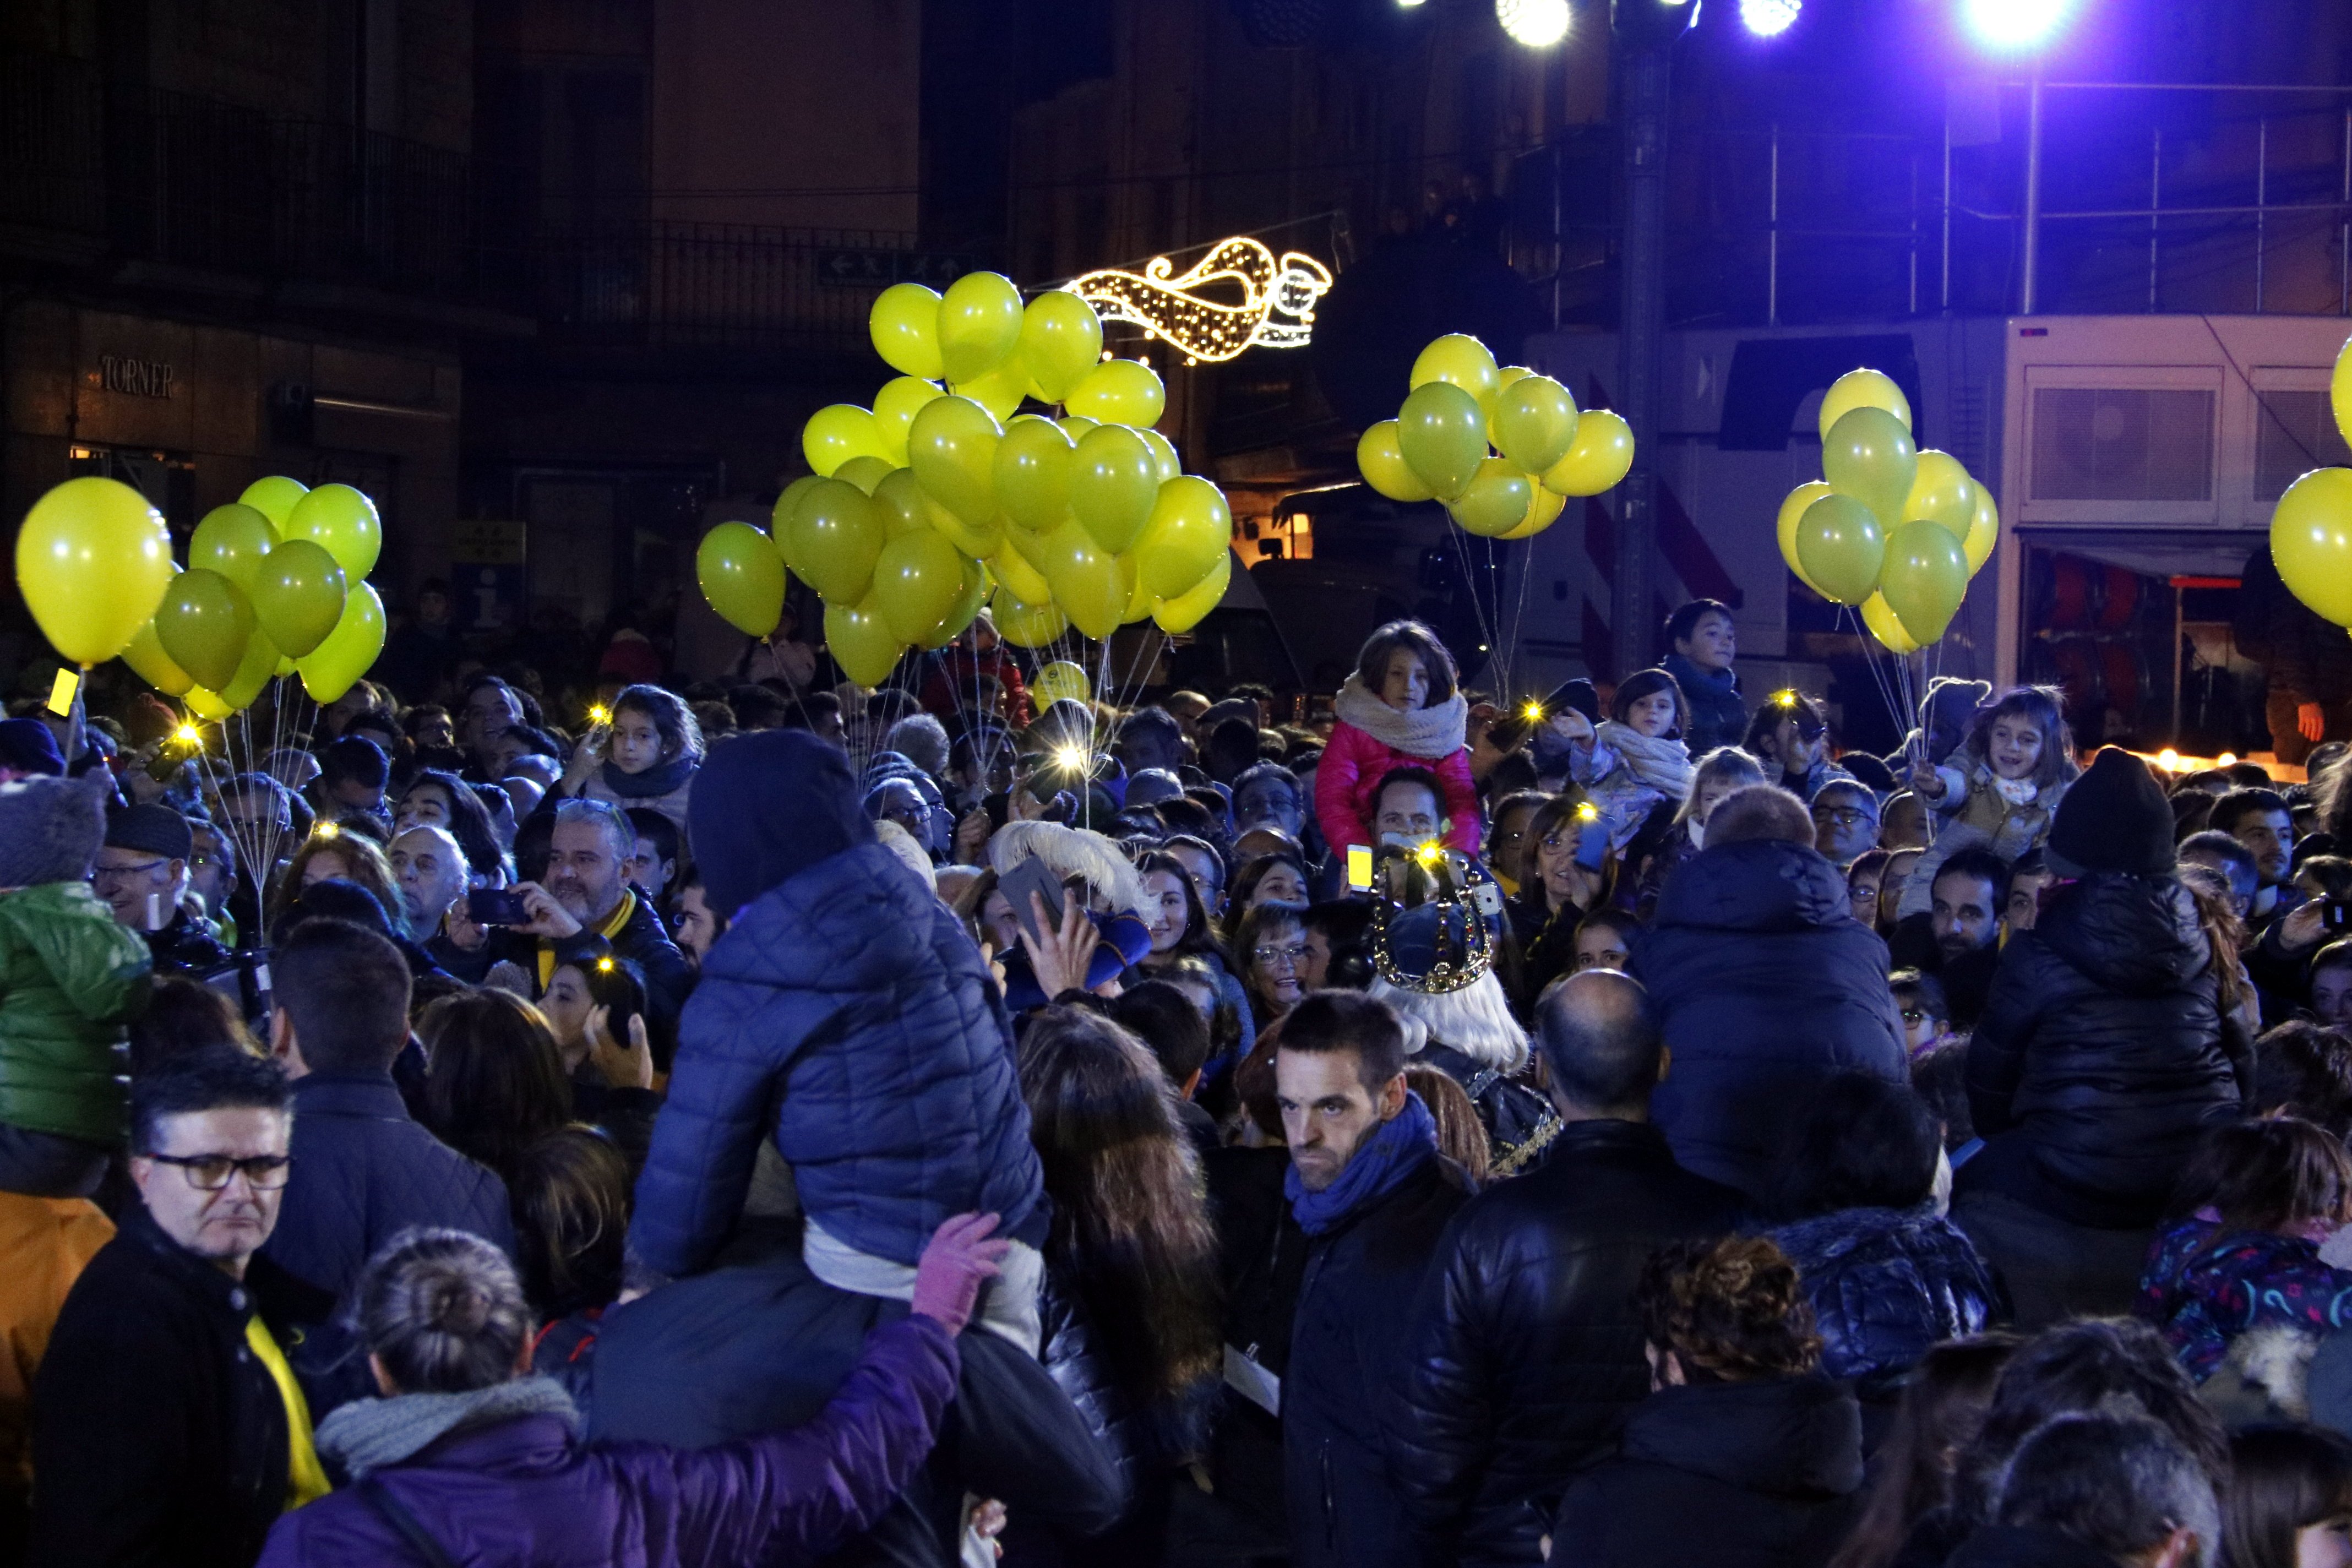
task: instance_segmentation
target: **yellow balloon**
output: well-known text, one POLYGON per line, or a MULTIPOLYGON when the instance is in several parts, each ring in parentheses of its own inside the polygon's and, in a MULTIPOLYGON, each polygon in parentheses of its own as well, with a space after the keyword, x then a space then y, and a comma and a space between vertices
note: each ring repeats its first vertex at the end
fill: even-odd
POLYGON ((1596 496, 1620 483, 1629 470, 1633 455, 1633 435, 1623 418, 1610 409, 1587 409, 1579 416, 1573 442, 1566 455, 1540 476, 1543 486, 1567 497, 1596 496))
POLYGON ((927 495, 974 527, 984 526, 998 511, 992 479, 993 458, 1003 430, 993 415, 971 399, 949 395, 927 403, 911 422, 908 437, 908 461, 927 495))
MULTIPOLYGON (((795 571, 830 604, 856 605, 864 599, 870 585, 874 563, 887 534, 878 508, 869 497, 845 480, 827 478, 804 494, 790 520, 788 554, 795 571)), ((751 635, 763 635, 776 624, 772 616, 768 626, 751 635)))
POLYGON ((1528 374, 1516 379, 1498 392, 1490 423, 1496 449, 1521 469, 1540 475, 1563 459, 1573 445, 1579 423, 1579 410, 1567 388, 1549 376, 1528 374))
POLYGON ((1922 519, 1906 522, 1887 535, 1880 592, 1906 631, 1924 647, 1940 640, 1964 598, 1969 574, 1959 541, 1937 523, 1922 519))
POLYGON ((1102 422, 1081 416, 1066 414, 1055 421, 1071 439, 1074 444, 1088 431, 1097 426, 1102 422))
POLYGON ((150 623, 159 645, 175 665, 189 673, 191 683, 223 690, 234 680, 257 621, 252 605, 241 588, 221 574, 201 566, 175 575, 150 623))
POLYGON ((1565 510, 1566 498, 1539 485, 1534 486, 1533 498, 1527 517, 1517 526, 1496 537, 1506 541, 1517 541, 1530 538, 1550 526, 1565 510))
POLYGON ((1800 521, 1797 537, 1798 554, 1806 577, 1825 598, 1843 604, 1861 604, 1878 585, 1885 553, 1885 536, 1870 509, 1851 496, 1833 492, 1811 503, 1800 521))
POLYGON ((239 502, 215 508, 199 521, 190 542, 188 565, 215 571, 249 595, 261 560, 282 541, 278 530, 259 510, 239 502))
POLYGON ((239 503, 259 511, 276 529, 282 530, 294 507, 308 491, 308 487, 286 475, 266 476, 249 484, 240 495, 239 503))
POLYGON ((1919 519, 1934 521, 1965 542, 1975 514, 1975 482, 1961 464, 1948 454, 1936 449, 1919 449, 1916 454, 1916 471, 1901 512, 1903 521, 1919 519))
POLYGON ((856 684, 869 688, 878 688, 890 675, 904 649, 878 608, 870 601, 862 605, 827 602, 824 616, 824 646, 845 675, 856 684))
POLYGON ((936 384, 910 376, 899 376, 884 384, 876 395, 872 415, 882 449, 881 455, 895 466, 906 465, 908 433, 915 416, 924 405, 943 394, 936 384))
POLYGON ((1431 500, 1434 494, 1406 462, 1399 443, 1399 422, 1392 419, 1377 422, 1364 431, 1358 443, 1357 458, 1360 473, 1374 492, 1392 500, 1408 503, 1431 500))
POLYGON ((991 617, 999 636, 1005 641, 1018 647, 1035 648, 1053 643, 1067 630, 1068 621, 1063 611, 1046 599, 1028 601, 1013 595, 1009 584, 999 586, 991 600, 991 617))
POLYGON ((957 279, 941 296, 937 320, 942 366, 950 383, 975 381, 1005 362, 1017 346, 1024 319, 1024 308, 1018 289, 1003 275, 992 272, 972 272, 957 279))
POLYGON ((385 644, 386 624, 381 599, 373 585, 363 581, 351 586, 342 616, 326 639, 306 658, 295 662, 306 690, 313 700, 323 704, 336 701, 373 667, 385 644))
POLYGON ((383 536, 380 514, 372 498, 353 487, 331 482, 310 490, 297 502, 279 531, 283 540, 307 539, 322 546, 341 567, 350 582, 362 581, 370 574, 380 557, 383 536))
POLYGON ((1001 422, 1010 419, 1018 410, 1027 394, 1028 376, 1017 355, 1011 355, 992 370, 972 380, 952 384, 952 394, 978 402, 1001 422))
POLYGON ((869 314, 869 334, 879 357, 903 375, 935 382, 944 374, 939 331, 940 295, 926 287, 909 282, 891 286, 877 298, 869 314))
POLYGON ((1980 570, 1995 551, 1999 536, 1999 516, 1996 503, 1989 489, 1980 482, 1972 480, 1973 495, 1971 522, 1962 546, 1971 576, 1980 570))
POLYGON ((964 591, 963 557, 949 541, 935 531, 915 531, 887 541, 877 557, 868 605, 880 609, 894 637, 902 643, 919 643, 939 625, 964 591))
MULTIPOLYGON (((1132 429, 1107 424, 1087 434, 1076 447, 1069 473, 1069 508, 1085 530, 1103 550, 1114 553, 1130 549, 1149 521, 1160 487, 1158 468, 1150 450, 1132 429)), ((1085 630, 1089 620, 1074 611, 1072 619, 1085 630)))
POLYGON ((945 647, 968 628, 986 601, 991 586, 987 572, 979 562, 967 558, 961 558, 962 584, 957 598, 939 622, 918 640, 918 645, 928 651, 945 647))
POLYGON ((1860 606, 1861 617, 1871 635, 1891 652, 1903 656, 1916 652, 1921 645, 1911 637, 1885 600, 1883 593, 1874 591, 1860 606))
POLYGON ((1417 389, 1433 383, 1449 383, 1469 394, 1484 411, 1492 403, 1501 384, 1497 364, 1491 352, 1476 338, 1454 332, 1433 340, 1418 354, 1409 375, 1409 389, 1417 389))
POLYGON ((1912 414, 1906 398, 1894 380, 1874 370, 1857 369, 1839 377, 1827 391, 1819 414, 1818 429, 1825 444, 1838 419, 1857 407, 1877 407, 1894 416, 1907 432, 1912 423, 1912 414))
POLYGON ((171 540, 162 516, 137 490, 110 478, 85 477, 65 481, 45 493, 31 508, 18 533, 16 558, 19 587, 44 636, 62 658, 85 668, 120 655, 154 614, 173 577, 171 540))
POLYGON ((1015 600, 1029 605, 1049 605, 1053 591, 1042 572, 1018 551, 1009 545, 986 559, 990 571, 1015 600))
POLYGON ((242 710, 249 706, 276 675, 282 656, 263 629, 257 627, 247 642, 245 655, 232 681, 219 690, 219 700, 232 711, 242 710))
POLYGON ((1057 700, 1072 700, 1083 703, 1091 700, 1092 690, 1090 680, 1082 666, 1066 660, 1057 660, 1041 667, 1028 684, 1034 705, 1040 710, 1057 700))
POLYGON ((1121 616, 1122 625, 1138 623, 1149 617, 1159 600, 1142 583, 1139 564, 1136 552, 1131 551, 1117 556, 1126 606, 1121 616))
POLYGON ((887 459, 887 442, 872 411, 853 405, 838 404, 820 408, 804 425, 802 440, 803 455, 813 473, 820 477, 833 477, 844 464, 857 457, 868 456, 880 459, 887 459))
POLYGON ((937 531, 937 519, 947 514, 922 494, 909 468, 895 468, 877 483, 871 493, 883 524, 886 542, 912 531, 937 531))
POLYGON ((1230 550, 1195 587, 1177 598, 1161 601, 1152 616, 1155 623, 1162 631, 1173 635, 1189 632, 1222 603, 1231 583, 1234 557, 1230 550))
POLYGON ((821 477, 811 475, 798 477, 786 485, 772 508, 770 533, 786 566, 805 580, 805 574, 794 561, 792 553, 791 521, 802 499, 814 487, 824 481, 821 477))
POLYGON ((1471 394, 1453 383, 1432 381, 1412 390, 1401 406, 1397 421, 1399 449, 1413 474, 1438 498, 1450 501, 1460 496, 1476 477, 1487 452, 1483 412, 1471 394))
POLYGON ((772 540, 747 522, 725 521, 711 529, 701 541, 697 552, 697 579, 707 600, 721 617, 750 637, 766 637, 775 630, 782 613, 786 587, 783 563, 772 540))
POLYGON ((992 468, 994 493, 1005 515, 1016 525, 1034 531, 1047 531, 1058 525, 1069 509, 1071 478, 1076 459, 1076 447, 1069 435, 1051 420, 1024 417, 1009 425, 996 447, 992 468))
POLYGON ((200 687, 192 687, 181 695, 187 710, 198 718, 210 721, 216 721, 229 716, 234 710, 218 695, 200 687))
POLYGON ((1776 523, 1776 535, 1780 553, 1785 564, 1806 586, 1824 597, 1828 597, 1805 572, 1797 552, 1798 526, 1804 513, 1813 502, 1834 492, 1826 482, 1815 480, 1798 485, 1780 504, 1776 523))
POLYGON ((134 672, 167 696, 181 696, 194 686, 194 678, 177 665, 163 648, 151 621, 140 628, 121 656, 134 672))
POLYGON ((1069 413, 1107 424, 1119 424, 1140 427, 1155 425, 1165 409, 1165 388, 1158 374, 1141 361, 1112 359, 1097 364, 1076 384, 1064 402, 1069 413))
POLYGON ((1053 601, 1084 636, 1098 640, 1108 637, 1121 622, 1128 600, 1114 552, 1105 549, 1075 520, 1057 528, 1045 541, 1044 573, 1053 591, 1053 601))
POLYGON ((1101 358, 1103 326, 1092 304, 1064 289, 1047 289, 1030 300, 1024 310, 1018 342, 1018 356, 1039 399, 1046 403, 1062 404, 1101 358))
POLYGON ((1886 410, 1866 405, 1843 414, 1824 440, 1822 457, 1823 477, 1834 490, 1858 500, 1870 509, 1885 531, 1900 521, 1917 471, 1916 451, 1906 427, 1886 410))
POLYGON ((2284 493, 2273 515, 2270 535, 2273 558, 2283 582, 2296 598, 2322 618, 2340 626, 2352 626, 2352 468, 2323 468, 2304 474, 2284 493))
POLYGON ((1531 477, 1504 458, 1488 458, 1481 463, 1478 473, 1459 497, 1448 503, 1448 511, 1467 532, 1496 538, 1522 525, 1531 510, 1536 482, 1531 477))
MULTIPOLYGON (((269 553, 256 574, 250 606, 260 633, 283 655, 297 658, 309 655, 331 632, 344 610, 350 579, 331 552, 314 540, 290 537, 269 553)), ((234 698, 235 683, 218 689, 225 699, 234 698)))
POLYGON ((1135 552, 1143 588, 1155 598, 1175 598, 1195 585, 1231 549, 1232 521, 1226 499, 1214 484, 1195 476, 1181 476, 1161 484, 1135 552))
POLYGON ((869 495, 873 495, 880 482, 890 474, 900 470, 880 457, 862 455, 844 463, 835 471, 834 478, 851 484, 869 495))
POLYGON ((1182 470, 1181 458, 1171 441, 1156 429, 1149 426, 1136 427, 1136 433, 1151 453, 1160 480, 1163 484, 1181 476, 1182 470))

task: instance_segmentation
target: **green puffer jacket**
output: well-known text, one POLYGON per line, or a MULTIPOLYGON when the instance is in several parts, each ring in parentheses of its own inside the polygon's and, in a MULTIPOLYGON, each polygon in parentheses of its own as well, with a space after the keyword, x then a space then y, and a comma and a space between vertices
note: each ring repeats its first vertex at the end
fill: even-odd
POLYGON ((58 881, 0 892, 0 1124, 106 1144, 119 1143, 124 1136, 126 1054, 123 1026, 145 1011, 152 961, 142 935, 119 924, 86 883, 58 881))

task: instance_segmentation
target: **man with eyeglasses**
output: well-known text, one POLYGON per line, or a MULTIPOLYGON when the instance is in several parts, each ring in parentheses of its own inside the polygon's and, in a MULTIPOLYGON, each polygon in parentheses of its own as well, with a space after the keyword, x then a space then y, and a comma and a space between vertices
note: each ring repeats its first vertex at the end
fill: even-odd
POLYGON ((141 1197, 68 1295, 34 1384, 33 1452, 36 1480, 28 1560, 61 1567, 167 1562, 189 1568, 249 1568, 276 1517, 329 1489, 311 1443, 309 1408, 280 1349, 278 1303, 299 1289, 256 1254, 272 1233, 290 1173, 290 1089, 276 1064, 232 1047, 212 1046, 170 1059, 132 1086, 131 1177, 141 1197))
POLYGON ((193 918, 182 903, 190 885, 194 839, 189 824, 177 811, 160 804, 136 805, 110 816, 91 878, 93 889, 121 924, 145 934, 158 973, 211 974, 232 963, 232 956, 204 922, 193 918))
POLYGON ((1815 827, 1815 848, 1843 873, 1868 849, 1876 847, 1880 833, 1881 811, 1874 795, 1859 782, 1839 779, 1824 784, 1812 800, 1811 810, 1815 827))

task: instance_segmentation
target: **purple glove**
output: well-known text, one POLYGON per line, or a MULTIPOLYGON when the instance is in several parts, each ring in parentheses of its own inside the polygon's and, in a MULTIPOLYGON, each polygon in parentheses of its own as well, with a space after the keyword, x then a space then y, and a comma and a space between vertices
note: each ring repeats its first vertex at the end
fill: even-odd
POLYGON ((919 1257, 911 1300, 912 1312, 935 1319, 952 1335, 961 1332, 971 1320, 982 1282, 999 1274, 998 1263, 1012 1247, 1010 1238, 990 1239, 1000 1217, 993 1214, 964 1214, 944 1221, 919 1257))

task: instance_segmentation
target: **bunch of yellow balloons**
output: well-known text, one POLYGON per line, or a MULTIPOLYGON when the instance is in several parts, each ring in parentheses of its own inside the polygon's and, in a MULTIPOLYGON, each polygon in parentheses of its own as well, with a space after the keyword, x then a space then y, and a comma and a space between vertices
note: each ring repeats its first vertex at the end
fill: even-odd
POLYGON ((194 531, 185 570, 174 563, 168 531, 160 514, 135 489, 116 480, 91 476, 65 481, 36 501, 19 534, 16 560, 19 586, 43 632, 62 657, 86 668, 119 655, 149 682, 205 719, 220 719, 250 704, 272 678, 298 673, 315 701, 332 702, 368 671, 384 646, 385 624, 381 599, 365 579, 381 554, 382 527, 376 506, 363 492, 339 483, 310 489, 291 479, 274 475, 249 485, 237 501, 209 511, 194 531))
POLYGON ((1376 492, 1401 502, 1440 500, 1462 529, 1502 541, 1529 538, 1558 520, 1568 498, 1597 495, 1622 481, 1633 458, 1633 436, 1623 418, 1607 410, 1581 411, 1561 383, 1521 366, 1498 366, 1492 353, 1475 337, 1451 333, 1433 341, 1416 359, 1399 416, 1368 427, 1357 447, 1360 471, 1376 492))
POLYGON ((1052 289, 1024 304, 1016 286, 998 273, 971 273, 940 294, 915 283, 898 284, 877 298, 868 322, 874 347, 898 375, 880 387, 870 408, 841 404, 820 409, 804 426, 802 448, 812 471, 781 494, 767 534, 746 523, 723 523, 702 541, 698 579, 714 610, 749 635, 766 636, 780 616, 787 567, 824 600, 824 643, 853 681, 878 685, 908 647, 943 647, 988 605, 999 634, 1021 647, 1045 646, 1072 628, 1096 640, 1147 616, 1171 634, 1191 629, 1223 598, 1231 574, 1231 517, 1223 494, 1207 479, 1182 474, 1175 447, 1153 427, 1165 407, 1165 387, 1148 363, 1102 357, 1102 323, 1088 301, 1052 289), (1061 406, 1061 416, 1018 412, 1025 400, 1061 406))
MULTIPOLYGON (((2274 565, 2289 591, 2323 619, 2352 629, 2352 468, 2339 467, 2313 469, 2301 477, 2282 495, 2272 518, 2270 539, 2274 565)), ((2331 405, 2338 428, 2352 438, 2352 342, 2347 342, 2336 362, 2331 381, 2331 405)))
POLYGON ((1777 528, 1781 556, 1801 582, 1831 601, 1857 606, 1869 633, 1892 652, 1904 656, 1940 640, 1963 600, 1969 581, 1991 556, 1999 536, 1999 516, 1992 494, 1948 453, 1915 447, 1908 400, 1892 379, 1874 370, 1857 369, 1840 377, 1826 394, 1820 415, 1824 479, 1797 486, 1780 507, 1777 528))

